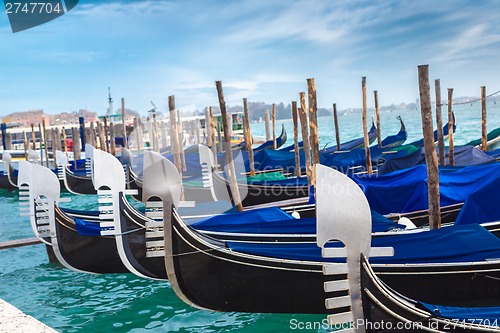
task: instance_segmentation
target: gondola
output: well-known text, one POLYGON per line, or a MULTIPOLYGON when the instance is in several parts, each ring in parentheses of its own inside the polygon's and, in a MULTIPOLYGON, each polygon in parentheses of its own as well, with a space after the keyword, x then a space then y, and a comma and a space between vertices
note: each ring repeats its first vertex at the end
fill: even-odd
MULTIPOLYGON (((290 313, 328 313, 324 306, 323 287, 326 280, 322 273, 325 260, 321 257, 319 248, 314 244, 255 244, 221 241, 201 234, 186 224, 173 208, 170 228, 165 228, 165 257, 167 274, 173 289, 179 297, 187 303, 200 308, 223 311, 290 313)), ((497 281, 500 276, 500 240, 479 225, 454 227, 410 235, 397 235, 377 238, 373 240, 372 246, 384 247, 391 246, 401 253, 405 246, 419 248, 408 253, 410 258, 380 258, 372 262, 375 271, 386 284, 410 297, 417 296, 423 301, 447 305, 464 306, 477 302, 487 305, 499 303, 500 291, 497 281), (474 251, 480 251, 479 246, 485 246, 484 251, 472 260, 466 255, 470 248, 463 247, 455 254, 447 253, 447 258, 431 256, 422 249, 423 243, 436 242, 444 252, 450 250, 445 240, 454 245, 462 237, 476 237, 478 244, 474 244, 474 251)), ((338 202, 340 206, 353 207, 330 192, 327 207, 317 214, 326 214, 328 219, 341 218, 331 204, 332 200, 338 202)), ((321 170, 318 174, 318 184, 326 184, 321 170)), ((335 188, 335 182, 326 187, 335 188)))
POLYGON ((419 332, 423 331, 442 332, 500 332, 500 307, 452 307, 426 303, 405 296, 385 284, 374 272, 365 256, 361 260, 361 286, 363 310, 365 328, 367 332, 419 332))
MULTIPOLYGON (((285 144, 287 140, 287 136, 284 124, 282 124, 282 128, 281 133, 276 139, 276 149, 280 148, 285 144)), ((274 140, 268 140, 257 147, 253 149, 254 153, 258 152, 265 149, 274 149, 274 140)), ((240 148, 245 149, 245 142, 243 141, 239 147, 240 148)))
MULTIPOLYGON (((306 177, 294 177, 280 181, 272 181, 260 183, 246 183, 238 182, 238 186, 240 193, 247 193, 242 202, 243 206, 252 206, 275 201, 280 201, 290 199, 303 198, 307 198, 309 194, 309 188, 306 177)), ((213 171, 213 178, 214 186, 225 186, 231 194, 229 180, 223 178, 217 173, 213 171)))
POLYGON ((90 169, 88 166, 91 162, 93 147, 87 144, 85 152, 86 154, 86 165, 85 170, 79 172, 73 171, 70 168, 66 154, 60 151, 56 150, 56 157, 58 172, 59 179, 62 180, 67 191, 74 194, 95 194, 97 193, 92 182, 92 179, 90 175, 90 169))
MULTIPOLYGON (((120 176, 120 164, 110 155, 101 151, 95 151, 93 169, 95 186, 99 188, 104 187, 108 188, 110 192, 104 192, 112 197, 106 201, 112 204, 100 208, 104 211, 108 211, 113 217, 114 223, 101 224, 99 232, 104 235, 114 235, 121 259, 131 272, 142 277, 156 279, 166 279, 163 251, 158 254, 159 248, 163 249, 163 219, 163 212, 168 212, 172 203, 178 206, 180 202, 180 177, 172 163, 162 156, 152 152, 145 152, 142 194, 142 200, 146 206, 146 213, 139 212, 128 203, 124 195, 124 191, 123 171, 120 176), (159 203, 157 199, 162 199, 159 203)), ((212 202, 208 204, 198 203, 194 209, 189 209, 187 218, 201 218, 225 211, 228 208, 212 202)), ((281 216, 287 216, 285 212, 275 212, 281 216)), ((225 233, 221 233, 218 237, 224 237, 225 233)))
MULTIPOLYGON (((3 175, 0 176, 0 188, 11 190, 18 188, 17 177, 18 179, 18 170, 13 167, 12 162, 12 155, 7 151, 3 151, 2 155, 3 175)), ((26 151, 27 160, 33 163, 37 163, 38 159, 38 154, 33 149, 28 149, 27 153, 26 151)), ((23 153, 23 159, 25 156, 23 153)))
MULTIPOLYGON (((144 156, 143 186, 142 199, 147 208, 152 208, 144 213, 139 212, 128 203, 123 194, 124 190, 123 175, 119 175, 120 165, 111 155, 101 151, 95 151, 93 171, 96 187, 107 187, 110 191, 112 206, 101 207, 101 211, 108 211, 115 220, 114 224, 100 224, 98 232, 104 235, 115 235, 119 254, 126 267, 133 273, 142 277, 156 279, 165 279, 166 275, 163 254, 163 240, 164 212, 169 212, 172 201, 177 206, 180 201, 180 177, 172 163, 165 158, 152 152, 146 152, 144 156), (160 202, 149 200, 161 198, 160 202), (172 197, 170 192, 176 192, 172 197)), ((198 203, 196 208, 186 208, 187 217, 194 220, 221 212, 220 204, 209 203, 209 204, 198 203)), ((259 217, 265 216, 268 221, 278 221, 286 218, 290 220, 295 218, 276 208, 272 207, 266 211, 260 210, 254 214, 259 217)), ((262 239, 269 241, 269 237, 257 233, 253 235, 246 233, 230 233, 224 231, 213 235, 220 238, 262 239)), ((252 219, 253 210, 237 214, 240 222, 244 222, 252 219)), ((200 225, 201 232, 211 232, 213 228, 204 228, 200 225)), ((278 239, 293 236, 277 235, 278 239)), ((313 231, 311 231, 308 238, 312 239, 313 231)), ((295 211, 297 207, 292 207, 290 211, 295 211)), ((311 206, 305 208, 311 210, 311 206)), ((300 240, 300 236, 295 240, 300 240)))
POLYGON ((60 200, 60 186, 56 175, 49 169, 42 166, 21 161, 19 165, 20 169, 19 174, 20 197, 25 198, 24 202, 28 204, 27 208, 30 216, 30 221, 35 235, 44 243, 51 246, 58 261, 65 267, 76 271, 90 273, 119 273, 128 272, 118 256, 114 237, 110 237, 83 235, 78 232, 78 221, 64 213, 57 205, 60 200))
MULTIPOLYGON (((340 150, 343 151, 350 150, 363 147, 364 143, 364 137, 360 137, 362 138, 358 138, 342 143, 341 142, 340 150)), ((369 143, 371 144, 374 142, 377 137, 377 129, 373 120, 372 119, 372 124, 370 130, 368 131, 368 135, 369 143)), ((331 153, 339 151, 338 150, 336 146, 331 146, 333 147, 326 147, 320 151, 327 153, 331 153)))
MULTIPOLYGON (((323 215, 318 220, 318 231, 317 244, 322 250, 323 258, 342 258, 346 263, 331 264, 327 262, 323 267, 323 275, 330 277, 324 286, 325 308, 329 310, 328 323, 329 327, 354 332, 418 332, 422 331, 439 332, 499 332, 500 307, 477 307, 472 301, 467 307, 445 306, 415 300, 388 286, 375 272, 367 258, 384 256, 391 257, 398 252, 392 247, 372 247, 370 220, 368 214, 369 207, 361 192, 358 191, 343 203, 347 206, 334 209, 338 213, 343 213, 344 219, 336 220, 333 225, 331 219, 323 215), (333 248, 328 245, 332 240, 341 241, 345 248, 333 248), (359 221, 354 226, 352 219, 359 221), (361 200, 353 201, 357 197, 361 200)), ((320 188, 318 192, 318 204, 322 210, 328 202, 328 188, 320 188)), ((348 179, 329 170, 322 170, 330 173, 330 178, 344 183, 347 188, 351 187, 355 191, 354 183, 348 185, 348 179)))
MULTIPOLYGON (((104 265, 104 269, 99 268, 99 263, 94 263, 95 256, 85 255, 81 259, 78 254, 87 254, 93 250, 84 247, 92 247, 101 233, 100 221, 98 215, 69 210, 64 213, 58 208, 56 214, 55 234, 58 250, 61 254, 67 267, 97 273, 123 272, 123 265, 113 265, 119 258, 116 248, 113 232, 105 237, 101 237, 98 247, 100 253, 104 253, 104 263, 109 261, 110 265, 104 265), (90 232, 81 226, 85 223, 81 220, 93 220, 90 232), (76 235, 75 228, 78 233, 82 233, 87 236, 76 235), (78 252, 73 251, 77 243, 78 252)), ((274 208, 268 208, 271 212, 266 212, 267 223, 246 223, 251 217, 246 216, 253 212, 237 213, 239 231, 231 230, 229 225, 223 223, 218 228, 213 218, 209 220, 192 225, 202 232, 224 240, 252 242, 312 242, 315 237, 315 226, 302 223, 294 225, 296 220, 288 216, 287 220, 282 220, 287 214, 274 208)), ((133 273, 139 272, 144 277, 159 279, 165 279, 163 259, 150 255, 159 250, 159 245, 151 243, 147 250, 147 242, 164 242, 161 236, 154 240, 148 239, 148 233, 154 235, 154 227, 146 225, 153 223, 162 228, 164 224, 159 224, 131 207, 122 194, 119 198, 120 209, 115 210, 120 212, 120 229, 123 254, 121 259, 126 261, 128 269, 132 268, 133 273)), ((292 207, 288 212, 298 211, 303 215, 314 214, 314 206, 306 205, 302 207, 292 207)), ((262 217, 263 212, 258 212, 258 217, 262 217)), ((157 179, 153 185, 158 185, 157 179)), ((102 230, 109 228, 105 226, 102 230)))
MULTIPOLYGON (((255 170, 281 169, 291 173, 295 173, 296 164, 295 159, 295 152, 284 150, 271 151, 273 150, 264 150, 254 154, 254 160, 255 170)), ((349 171, 356 168, 363 167, 366 163, 366 156, 364 148, 354 148, 350 150, 344 150, 337 152, 320 151, 320 158, 321 164, 349 171)), ((403 123, 401 123, 401 128, 397 134, 386 137, 383 141, 383 147, 371 147, 371 156, 373 164, 377 164, 379 160, 383 159, 385 153, 394 150, 394 148, 402 144, 406 139, 407 133, 403 123)), ((304 170, 305 166, 304 162, 306 158, 302 149, 300 153, 301 169, 304 170)), ((247 170, 249 170, 248 161, 245 161, 247 170)), ((401 149, 405 151, 408 149, 401 149)))
POLYGON ((0 188, 12 190, 17 188, 17 171, 13 168, 11 163, 12 159, 10 153, 4 151, 2 155, 3 174, 0 177, 0 188))
POLYGON ((404 124, 402 119, 399 115, 397 118, 400 122, 400 129, 398 133, 394 135, 386 137, 384 140, 382 140, 381 144, 383 148, 393 148, 401 146, 406 140, 408 135, 404 124))

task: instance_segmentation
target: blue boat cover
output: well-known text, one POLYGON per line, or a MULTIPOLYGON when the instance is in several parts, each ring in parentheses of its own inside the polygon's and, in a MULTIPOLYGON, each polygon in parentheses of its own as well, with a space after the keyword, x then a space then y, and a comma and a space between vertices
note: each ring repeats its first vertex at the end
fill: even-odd
POLYGON ((235 207, 229 202, 220 200, 213 202, 196 202, 196 205, 193 207, 178 207, 178 211, 182 216, 197 215, 201 215, 218 214, 224 212, 236 212, 235 207))
MULTIPOLYGON (((280 209, 276 207, 252 210, 237 213, 217 215, 195 223, 190 225, 197 230, 239 233, 272 234, 316 234, 316 218, 306 218, 296 219, 291 216, 280 209)), ((373 211, 372 212, 372 226, 373 232, 381 232, 396 229, 401 229, 405 227, 398 224, 373 211)))
MULTIPOLYGON (((425 158, 424 149, 422 148, 419 150, 406 156, 390 155, 385 155, 385 161, 378 170, 379 174, 385 174, 399 170, 410 168, 416 165, 425 163, 425 158)), ((466 166, 490 163, 494 161, 496 158, 473 146, 456 146, 454 154, 454 166, 466 166)), ((446 147, 445 156, 448 160, 449 148, 446 147)))
MULTIPOLYGON (((361 147, 364 145, 364 137, 360 137, 341 144, 340 150, 350 150, 361 147)), ((377 134, 376 133, 376 128, 374 123, 372 121, 372 125, 371 128, 368 133, 369 142, 371 145, 375 139, 377 134)), ((335 145, 336 146, 328 147, 322 150, 322 152, 328 153, 332 153, 336 151, 337 151, 337 146, 335 145)))
POLYGON ((500 211, 499 207, 500 199, 500 195, 499 191, 500 187, 500 177, 497 175, 491 175, 495 177, 492 181, 486 184, 468 196, 455 222, 456 225, 472 223, 483 223, 487 222, 500 221, 500 211))
POLYGON ((78 219, 75 219, 77 233, 84 236, 100 236, 100 234, 101 228, 99 223, 98 222, 88 221, 80 219, 76 218, 78 219))
POLYGON ((389 136, 384 139, 381 143, 382 147, 396 147, 401 145, 406 141, 407 137, 407 131, 403 129, 402 129, 395 135, 389 136))
MULTIPOLYGON (((379 175, 375 177, 371 177, 364 175, 357 175, 352 178, 361 188, 364 192, 370 204, 370 208, 382 214, 409 212, 428 209, 427 188, 427 178, 426 167, 423 163, 412 168, 398 171, 385 175, 379 175)), ((441 167, 439 172, 440 176, 440 200, 441 206, 445 206, 464 202, 470 194, 500 176, 500 164, 496 163, 482 165, 463 167, 441 167)))
MULTIPOLYGON (((254 153, 259 151, 265 149, 273 147, 274 143, 274 141, 272 140, 268 140, 252 150, 254 150, 254 153)), ((276 143, 277 147, 279 147, 283 145, 286 141, 287 138, 286 133, 281 133, 285 136, 280 136, 276 138, 276 143)), ((283 130, 284 132, 284 127, 283 130)))
POLYGON ((423 302, 417 302, 435 316, 460 321, 467 321, 471 323, 495 326, 500 326, 500 307, 459 307, 445 306, 425 303, 423 302))
MULTIPOLYGON (((500 258, 500 240, 478 224, 471 224, 467 225, 453 226, 417 233, 405 234, 394 233, 394 235, 372 238, 372 247, 394 247, 395 256, 391 257, 384 257, 370 258, 370 263, 389 263, 393 264, 474 262, 500 258)), ((338 258, 322 258, 321 249, 314 243, 305 243, 283 244, 277 243, 265 244, 226 242, 231 250, 248 254, 286 259, 321 262, 325 261, 338 262, 343 260, 338 258)), ((341 247, 341 242, 331 243, 332 247, 341 247)))
POLYGON ((490 151, 484 152, 488 155, 496 159, 499 158, 500 158, 500 148, 496 149, 492 151, 490 151))
MULTIPOLYGON (((295 149, 295 145, 294 143, 290 145, 285 147, 280 148, 279 150, 284 151, 293 151, 295 149)), ((302 148, 303 148, 303 141, 299 141, 298 144, 299 149, 302 148)))

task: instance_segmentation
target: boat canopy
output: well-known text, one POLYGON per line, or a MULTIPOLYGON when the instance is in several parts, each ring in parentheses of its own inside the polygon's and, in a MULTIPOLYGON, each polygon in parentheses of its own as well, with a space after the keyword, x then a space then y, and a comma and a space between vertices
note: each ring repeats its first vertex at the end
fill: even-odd
MULTIPOLYGON (((266 234, 316 234, 316 218, 306 218, 296 219, 290 215, 275 207, 253 210, 237 213, 217 215, 198 222, 191 225, 194 229, 205 231, 266 234)), ((373 211, 372 212, 372 224, 373 232, 380 232, 404 228, 404 226, 398 224, 373 211)))
MULTIPOLYGON (((421 148, 410 154, 398 154, 399 152, 395 154, 389 154, 385 156, 385 162, 378 169, 379 174, 385 174, 400 170, 409 168, 419 164, 425 164, 425 159, 424 148, 421 148)), ((454 166, 465 166, 489 163, 495 161, 495 157, 473 146, 469 146, 456 146, 454 149, 454 166)), ((449 148, 445 148, 445 156, 448 160, 449 152, 449 148)))
POLYGON ((490 307, 458 307, 430 304, 422 302, 418 302, 420 306, 421 306, 430 312, 440 317, 459 321, 460 323, 464 323, 461 321, 467 321, 471 323, 489 325, 489 324, 494 325, 500 321, 500 307, 496 306, 490 307))
MULTIPOLYGON (((352 178, 362 189, 369 202, 371 208, 382 214, 409 212, 428 209, 427 182, 427 173, 425 164, 421 164, 414 167, 375 177, 371 177, 364 175, 357 175, 352 178)), ((441 207, 464 202, 470 194, 497 178, 500 178, 500 164, 496 163, 482 165, 462 167, 439 167, 440 191, 440 199, 441 207)))
POLYGON ((498 191, 500 187, 500 177, 497 177, 486 184, 468 196, 455 222, 457 225, 473 223, 480 223, 500 221, 500 210, 498 207, 500 200, 500 195, 498 191))
MULTIPOLYGON (((389 236, 372 238, 372 247, 394 247, 394 257, 386 257, 370 258, 370 263, 397 264, 446 263, 471 262, 478 262, 500 258, 500 240, 495 236, 478 224, 452 226, 418 233, 402 234, 397 234, 389 236)), ((277 244, 273 243, 262 244, 248 243, 226 242, 231 250, 247 254, 294 260, 300 260, 322 262, 326 261, 339 262, 346 258, 323 258, 321 254, 322 249, 314 243, 277 244)), ((334 242, 326 245, 333 247, 339 247, 344 246, 339 242, 334 242)))

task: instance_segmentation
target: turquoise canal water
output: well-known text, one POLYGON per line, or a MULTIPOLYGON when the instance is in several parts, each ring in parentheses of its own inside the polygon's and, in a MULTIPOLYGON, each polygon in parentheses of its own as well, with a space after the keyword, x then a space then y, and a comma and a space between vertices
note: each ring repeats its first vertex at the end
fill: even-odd
MULTIPOLYGON (((324 323, 325 315, 312 315, 221 313, 199 310, 187 306, 175 296, 168 282, 144 280, 131 274, 96 275, 77 273, 48 262, 45 245, 36 245, 0 251, 0 297, 60 332, 197 332, 329 332, 324 323)), ((0 241, 33 237, 28 218, 18 216, 18 193, 0 190, 0 241)), ((457 122, 456 143, 461 144, 480 137, 480 109, 476 102, 472 107, 468 104, 455 108, 457 122)), ((399 128, 397 114, 403 117, 409 133, 408 142, 421 138, 420 112, 414 110, 382 112, 382 136, 395 134, 399 128)), ((339 117, 342 141, 361 136, 361 114, 351 114, 339 117)), ((334 143, 333 119, 323 116, 319 121, 320 144, 334 143)), ((81 209, 94 209, 96 200, 93 196, 69 196, 73 200, 66 206, 81 209)), ((500 127, 500 105, 493 104, 488 106, 488 130, 500 127)), ((264 124, 252 124, 253 135, 264 135, 264 124)), ((292 121, 278 121, 285 124, 289 137, 289 142, 293 142, 292 121)), ((252 292, 252 286, 248 286, 248 292, 252 292)))

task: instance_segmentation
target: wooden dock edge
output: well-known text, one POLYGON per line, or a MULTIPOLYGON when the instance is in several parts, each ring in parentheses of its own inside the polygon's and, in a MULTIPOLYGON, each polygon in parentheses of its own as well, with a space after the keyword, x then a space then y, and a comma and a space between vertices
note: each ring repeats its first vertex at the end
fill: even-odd
POLYGON ((0 300, 0 333, 22 333, 26 332, 51 333, 57 333, 57 331, 34 318, 24 313, 12 305, 1 299, 0 300))

